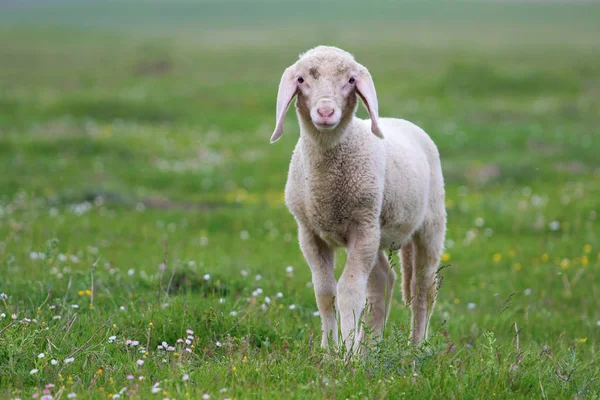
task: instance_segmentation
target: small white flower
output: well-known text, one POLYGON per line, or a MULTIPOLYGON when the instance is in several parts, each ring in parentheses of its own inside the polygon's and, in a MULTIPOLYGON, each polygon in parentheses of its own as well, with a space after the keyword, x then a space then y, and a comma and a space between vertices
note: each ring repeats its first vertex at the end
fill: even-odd
POLYGON ((246 240, 250 238, 249 232, 244 230, 240 232, 240 237, 242 240, 246 240))
POLYGON ((226 299, 224 298, 220 298, 219 301, 220 304, 225 303, 226 299))
POLYGON ((241 270, 240 272, 243 277, 247 277, 249 273, 245 270, 241 270))
POLYGON ((187 338, 189 340, 194 340, 194 336, 192 335, 188 335, 187 338))
POLYGON ((59 360, 53 359, 51 361, 52 366, 53 365, 58 365, 59 362, 57 361, 59 360))
POLYGON ((202 397, 203 400, 206 400, 210 399, 210 395, 208 394, 204 394, 202 397))
POLYGON ((185 351, 189 352, 187 353, 192 353, 192 350, 190 348, 186 348, 185 351))
POLYGON ((225 393, 227 390, 227 388, 223 388, 218 392, 223 393, 225 393))
POLYGON ((184 339, 180 338, 178 340, 177 338, 177 343, 183 343, 184 341, 184 339))
POLYGON ((259 274, 257 274, 255 278, 256 281, 258 281, 262 280, 262 276, 259 274))
POLYGON ((175 347, 173 346, 168 346, 167 351, 175 351, 175 347))
POLYGON ((157 348, 158 350, 162 350, 165 348, 161 345, 158 345, 157 348))
POLYGON ((467 309, 470 310, 472 310, 476 308, 476 304, 474 303, 468 303, 467 305, 467 309))
POLYGON ((116 336, 114 334, 112 337, 111 335, 108 339, 110 343, 111 342, 115 340, 116 340, 116 336))
POLYGON ((164 341, 161 343, 164 348, 167 348, 168 347, 168 343, 164 341))
POLYGON ((524 294, 527 296, 531 295, 532 291, 532 289, 528 288, 527 287, 524 291, 524 294))
POLYGON ((189 380, 189 376, 188 374, 184 374, 182 377, 182 380, 185 381, 189 380))
POLYGON ((133 276, 135 274, 135 270, 133 269, 129 269, 128 271, 128 275, 131 276, 133 276))
POLYGON ((139 360, 136 361, 136 364, 140 366, 142 366, 144 364, 144 360, 139 359, 139 360))
POLYGON ((217 341, 216 344, 217 347, 222 347, 223 346, 221 342, 219 341, 217 341))
POLYGON ((78 397, 77 396, 77 394, 72 392, 73 393, 70 393, 66 396, 70 399, 78 397))
POLYGON ((118 394, 114 394, 113 397, 113 399, 118 399, 122 396, 121 395, 117 393, 118 394))
POLYGON ((316 317, 320 316, 320 315, 319 311, 314 311, 312 315, 316 317))
POLYGON ((559 230, 560 228, 560 222, 556 221, 551 221, 549 225, 550 230, 555 231, 559 230))
POLYGON ((599 326, 600 328, 600 320, 597 321, 597 326, 599 326))
POLYGON ((78 309, 79 307, 79 305, 77 304, 72 304, 71 307, 75 309, 78 309))
POLYGON ((194 333, 194 331, 190 329, 187 329, 186 332, 188 335, 193 335, 194 333))
POLYGON ((286 268, 286 272, 288 273, 292 273, 294 270, 293 266, 287 266, 286 268))
POLYGON ((161 391, 162 389, 159 387, 153 387, 151 390, 152 393, 157 393, 161 391))
POLYGON ((62 318, 61 315, 55 315, 57 316, 53 316, 53 318, 54 320, 58 320, 62 318))
POLYGON ((45 354, 43 353, 39 353, 41 354, 38 354, 37 358, 40 359, 44 358, 45 356, 45 354))
POLYGON ((191 340, 187 339, 185 341, 186 344, 190 345, 192 342, 191 340))
POLYGON ((66 358, 64 361, 65 365, 66 364, 70 363, 74 361, 74 358, 72 357, 68 357, 70 358, 66 358))
POLYGON ((127 310, 126 309, 125 306, 120 306, 120 310, 123 311, 127 310))
POLYGON ((210 280, 210 274, 205 274, 203 277, 204 280, 206 281, 210 280))
POLYGON ((265 297, 264 301, 266 302, 264 303, 270 304, 271 302, 271 301, 270 297, 266 296, 268 297, 265 297))
POLYGON ((290 310, 293 310, 297 307, 296 306, 295 304, 291 304, 289 307, 290 310))
POLYGON ((276 295, 277 298, 281 298, 283 297, 283 293, 282 292, 278 292, 276 295))
POLYGON ((231 316, 235 316, 239 313, 236 311, 231 311, 230 314, 231 316))
POLYGON ((1 313, 0 315, 0 319, 2 319, 6 317, 6 314, 5 313, 1 313))
POLYGON ((40 371, 37 369, 33 369, 30 371, 30 375, 33 375, 38 373, 40 371))
POLYGON ((9 297, 4 293, 1 293, 0 296, 0 300, 4 301, 5 300, 9 297))
POLYGON ((484 219, 480 217, 477 217, 475 221, 475 225, 478 227, 482 227, 484 224, 484 219))
POLYGON ((143 376, 139 376, 138 379, 140 381, 144 380, 146 378, 143 376))
POLYGON ((133 347, 134 347, 138 346, 140 342, 136 340, 132 341, 130 345, 133 347))

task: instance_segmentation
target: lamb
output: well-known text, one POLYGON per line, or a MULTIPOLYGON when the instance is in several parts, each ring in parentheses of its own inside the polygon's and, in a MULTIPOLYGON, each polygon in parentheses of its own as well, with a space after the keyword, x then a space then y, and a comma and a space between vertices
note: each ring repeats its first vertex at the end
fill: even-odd
POLYGON ((405 120, 379 117, 376 90, 370 73, 347 52, 336 47, 318 46, 300 55, 298 60, 284 71, 278 89, 276 111, 276 126, 270 143, 277 141, 282 135, 284 118, 292 100, 296 97, 296 110, 300 127, 300 136, 292 156, 285 192, 285 202, 297 222, 300 248, 311 269, 313 286, 322 324, 322 347, 328 348, 329 338, 338 346, 338 317, 341 327, 341 338, 347 349, 357 350, 363 341, 362 317, 376 336, 380 338, 389 312, 396 275, 386 256, 386 250, 401 251, 403 300, 411 309, 411 342, 416 344, 427 338, 429 321, 436 298, 436 272, 443 250, 446 227, 445 193, 439 153, 431 138, 419 127, 405 120), (338 283, 334 276, 334 249, 342 246, 347 250, 347 261, 338 283), (357 95, 361 98, 370 116, 370 120, 359 119, 355 115, 358 106, 357 95))

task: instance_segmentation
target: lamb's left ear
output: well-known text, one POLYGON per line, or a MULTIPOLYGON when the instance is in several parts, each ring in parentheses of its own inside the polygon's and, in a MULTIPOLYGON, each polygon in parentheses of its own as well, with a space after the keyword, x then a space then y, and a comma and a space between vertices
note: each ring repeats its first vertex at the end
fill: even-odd
POLYGON ((379 126, 378 103, 375 87, 371 76, 367 69, 361 66, 362 67, 358 76, 356 85, 357 91, 364 103, 365 107, 366 107, 371 119, 371 127, 372 133, 381 138, 383 138, 383 134, 379 126))
POLYGON ((281 78, 277 95, 276 116, 276 127, 269 142, 273 143, 279 139, 283 132, 283 123, 288 109, 293 99, 297 92, 297 83, 295 77, 293 66, 289 66, 284 72, 281 78))

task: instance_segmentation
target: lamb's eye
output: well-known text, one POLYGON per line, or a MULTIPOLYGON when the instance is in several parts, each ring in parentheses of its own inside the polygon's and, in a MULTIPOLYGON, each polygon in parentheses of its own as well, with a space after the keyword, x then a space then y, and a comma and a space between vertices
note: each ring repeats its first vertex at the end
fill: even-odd
POLYGON ((298 83, 302 84, 304 81, 305 80, 301 77, 298 77, 297 80, 298 83))
POLYGON ((354 77, 352 77, 349 79, 349 83, 351 84, 354 84, 356 81, 354 77))

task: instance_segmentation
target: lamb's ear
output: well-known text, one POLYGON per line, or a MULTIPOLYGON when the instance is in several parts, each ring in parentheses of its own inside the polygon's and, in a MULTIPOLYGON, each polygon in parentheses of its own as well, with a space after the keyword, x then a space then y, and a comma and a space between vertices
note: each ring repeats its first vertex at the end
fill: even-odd
POLYGON ((283 132, 283 125, 286 113, 293 99, 297 92, 297 86, 293 66, 286 68, 283 74, 280 82, 277 96, 276 115, 276 126, 274 131, 270 140, 272 144, 279 139, 283 132))
POLYGON ((371 119, 371 127, 372 133, 381 138, 383 138, 383 134, 379 126, 378 103, 375 87, 371 76, 366 68, 362 67, 359 76, 358 75, 356 85, 357 91, 364 103, 365 107, 366 107, 371 119))

